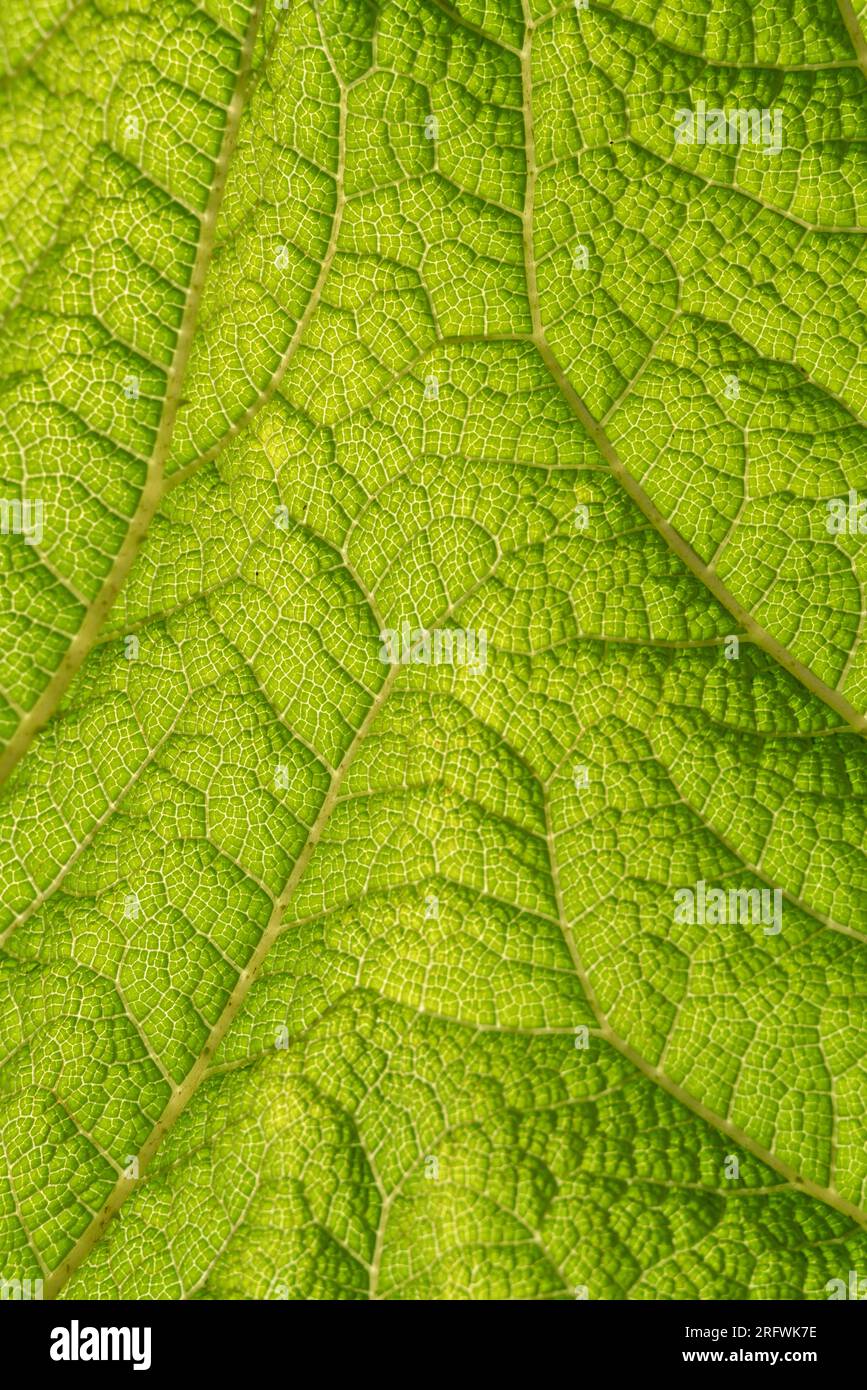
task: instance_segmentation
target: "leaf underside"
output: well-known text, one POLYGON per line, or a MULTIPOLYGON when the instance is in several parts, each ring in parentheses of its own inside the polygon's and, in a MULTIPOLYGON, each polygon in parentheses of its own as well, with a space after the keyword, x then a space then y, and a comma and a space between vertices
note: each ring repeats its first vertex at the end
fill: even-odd
POLYGON ((683 7, 667 0, 545 5, 532 0, 293 0, 284 8, 259 0, 11 0, 0 17, 0 469, 6 502, 41 502, 41 534, 0 533, 0 977, 0 1279, 42 1278, 46 1295, 75 1298, 816 1299, 867 1263, 864 1026, 867 973, 865 534, 828 530, 829 501, 866 491, 867 48, 863 5, 817 0, 683 7), (676 142, 675 111, 698 106, 781 112, 783 148, 676 142), (698 884, 781 895, 781 922, 677 920, 675 893, 698 884), (485 634, 483 663, 384 659, 383 632, 485 634))

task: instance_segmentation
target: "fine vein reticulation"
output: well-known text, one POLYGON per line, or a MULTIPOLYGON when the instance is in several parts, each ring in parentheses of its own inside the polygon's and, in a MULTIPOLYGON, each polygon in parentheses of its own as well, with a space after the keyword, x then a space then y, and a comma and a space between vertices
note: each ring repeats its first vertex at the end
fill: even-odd
POLYGON ((864 1258, 865 743, 864 548, 858 524, 831 532, 829 502, 856 517, 864 447, 865 41, 853 6, 778 0, 758 13, 727 4, 700 18, 642 0, 580 6, 400 0, 382 4, 173 2, 132 7, 12 7, 3 18, 3 380, 2 857, 0 1278, 42 1278, 46 1296, 113 1298, 820 1298, 864 1258), (779 115, 782 146, 677 141, 677 112, 698 106, 779 115), (676 894, 700 884, 779 899, 780 922, 676 914, 676 894), (424 659, 425 630, 482 660, 424 659), (11 503, 40 502, 41 534, 21 534, 11 503), (383 635, 407 633, 398 662, 383 635))

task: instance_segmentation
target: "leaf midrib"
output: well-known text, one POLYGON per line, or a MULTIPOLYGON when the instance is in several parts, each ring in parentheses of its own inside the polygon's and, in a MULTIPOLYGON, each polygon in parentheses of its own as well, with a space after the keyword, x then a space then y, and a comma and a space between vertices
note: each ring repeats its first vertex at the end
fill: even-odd
POLYGON ((638 481, 627 469, 603 425, 593 416, 569 379, 547 340, 540 305, 534 243, 534 221, 536 186, 538 175, 533 114, 532 40, 537 24, 530 18, 527 0, 523 0, 527 35, 520 56, 522 79, 527 177, 524 208, 521 216, 526 283, 532 326, 531 340, 565 401, 594 443, 615 477, 645 517, 669 547, 721 605, 733 616, 746 634, 780 666, 832 709, 860 735, 867 735, 867 719, 836 689, 828 685, 782 643, 759 624, 730 591, 712 567, 706 563, 659 509, 638 481))
MULTIPOLYGON (((607 435, 572 386, 546 340, 539 304, 533 248, 533 215, 537 174, 532 107, 531 44, 535 27, 524 2, 527 35, 520 56, 523 83, 527 166, 526 197, 522 220, 528 295, 533 325, 531 340, 569 407, 596 444, 615 477, 667 544, 745 629, 752 640, 860 733, 867 733, 867 720, 759 626, 658 510, 636 480, 627 472, 607 435)), ((194 1066, 173 1093, 158 1122, 139 1154, 139 1171, 142 1175, 162 1142, 206 1075, 216 1052, 243 1003, 281 927, 284 911, 308 866, 338 798, 341 785, 368 732, 388 698, 401 668, 391 667, 334 774, 307 841, 271 913, 265 929, 194 1066)), ((833 1189, 804 1178, 727 1119, 715 1113, 643 1057, 611 1028, 582 966, 563 905, 549 801, 543 787, 549 863, 561 929, 578 980, 598 1022, 600 1034, 641 1072, 698 1116, 748 1150, 792 1185, 840 1211, 860 1226, 867 1227, 867 1214, 833 1189)), ((54 1298, 101 1237, 112 1218, 136 1186, 136 1180, 120 1178, 103 1207, 65 1259, 45 1281, 45 1296, 54 1298)), ((64 690, 87 651, 117 591, 98 618, 91 640, 66 678, 64 690)), ((167 454, 171 431, 169 425, 160 470, 167 454)), ((178 399, 186 356, 176 382, 178 399)), ((247 55, 248 71, 255 33, 254 27, 247 55)), ((263 1, 258 0, 254 19, 257 24, 263 1)), ((192 339, 195 305, 188 335, 192 339)))
POLYGON ((850 0, 837 0, 838 8, 857 57, 859 67, 867 78, 867 42, 850 0))
MULTIPOLYGON (((265 0, 254 0, 215 178, 202 224, 202 230, 155 446, 148 464, 146 481, 125 540, 100 591, 89 608, 59 667, 0 754, 0 786, 4 783, 58 705, 78 670, 96 642, 133 564, 151 522, 166 495, 219 453, 272 399, 293 358, 321 298, 336 251, 346 198, 344 188, 347 87, 334 67, 317 18, 324 49, 339 89, 339 134, 335 208, 325 257, 305 309, 269 383, 226 433, 195 460, 167 477, 165 472, 207 270, 215 247, 217 217, 248 91, 252 55, 265 0)), ((533 343, 560 392, 621 485, 668 546, 738 623, 749 638, 810 692, 830 707, 860 736, 867 735, 867 718, 836 688, 827 684, 755 619, 659 509, 623 463, 602 423, 593 416, 565 373, 546 338, 540 310, 535 265, 532 218, 537 172, 531 100, 530 49, 534 32, 551 18, 548 14, 533 22, 524 4, 526 32, 524 47, 519 51, 466 20, 446 2, 430 2, 469 31, 518 57, 522 72, 527 170, 525 206, 522 216, 525 270, 533 331, 508 337, 533 343)), ((849 0, 837 2, 862 67, 867 75, 867 45, 849 0)), ((485 342, 504 335, 480 335, 485 342)))
POLYGON ((215 247, 218 216, 240 124, 251 84, 253 51, 267 0, 253 0, 250 16, 240 51, 234 90, 226 112, 222 142, 206 207, 201 216, 198 244, 172 360, 167 373, 167 387, 154 446, 147 463, 145 482, 124 540, 97 595, 89 607, 58 668, 30 710, 25 713, 0 755, 0 785, 5 781, 26 752, 33 739, 54 712, 91 649, 127 577, 165 492, 164 472, 171 445, 209 264, 215 247))

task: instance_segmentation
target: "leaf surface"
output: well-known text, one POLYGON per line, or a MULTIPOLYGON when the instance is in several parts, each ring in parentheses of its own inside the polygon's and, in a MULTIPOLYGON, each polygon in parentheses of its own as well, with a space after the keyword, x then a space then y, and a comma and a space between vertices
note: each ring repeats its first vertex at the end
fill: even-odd
MULTIPOLYGON (((226 45, 203 206, 216 209, 201 281, 158 302, 184 360, 164 363, 139 474, 112 433, 99 485, 122 473, 133 526, 152 467, 160 476, 136 558, 120 522, 114 554, 129 558, 110 611, 61 623, 46 577, 33 571, 57 645, 43 649, 35 620, 19 629, 55 712, 27 748, 16 731, 0 806, 2 925, 0 1242, 4 1267, 74 1298, 816 1298, 865 1258, 865 780, 858 535, 828 535, 825 499, 860 483, 863 331, 864 78, 847 8, 782 0, 735 23, 731 5, 700 18, 638 0, 577 10, 411 0, 371 7, 322 2, 281 9, 159 7, 157 19, 56 18, 44 54, 78 22, 94 35, 79 51, 89 92, 136 42, 188 68, 188 99, 218 71, 198 27, 226 45), (696 101, 781 108, 791 142, 775 157, 754 149, 675 148, 674 109, 696 101), (782 896, 781 930, 760 921, 678 921, 675 893, 697 883, 782 896), (388 661, 382 633, 407 629, 487 638, 483 663, 388 661), (81 667, 62 690, 53 674, 78 630, 81 667)), ((21 282, 28 313, 75 340, 70 268, 21 282)), ((58 407, 21 397, 49 380, 31 364, 11 374, 10 399, 44 458, 58 407)), ((143 274, 121 275, 117 252, 103 293, 143 331, 143 274)), ((23 84, 43 79, 26 19, 12 27, 23 84)), ((179 183, 154 205, 153 242, 167 255, 179 183)), ((85 161, 65 202, 112 206, 85 161)), ((128 186, 149 199, 155 170, 141 157, 128 186)), ((110 412, 113 430, 132 430, 142 397, 110 412)), ((41 566, 44 552, 12 536, 9 553, 41 566)), ((165 156, 184 177, 183 143, 165 131, 165 156)))

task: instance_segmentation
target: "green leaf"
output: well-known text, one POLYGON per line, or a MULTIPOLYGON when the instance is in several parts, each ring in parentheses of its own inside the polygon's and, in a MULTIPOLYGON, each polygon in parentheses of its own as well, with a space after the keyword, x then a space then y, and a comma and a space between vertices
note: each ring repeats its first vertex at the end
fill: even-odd
POLYGON ((17 6, 6 16, 4 417, 7 494, 44 500, 44 536, 2 536, 11 617, 4 618, 0 1003, 0 1276, 43 1279, 47 1296, 106 1298, 820 1298, 867 1260, 864 1107, 866 729, 859 526, 830 532, 828 500, 864 489, 865 41, 851 5, 779 0, 746 13, 732 2, 697 15, 639 0, 554 8, 415 0, 194 6, 17 6), (676 142, 677 110, 781 111, 782 148, 676 142), (132 150, 119 134, 138 111, 146 134, 132 150))

